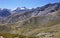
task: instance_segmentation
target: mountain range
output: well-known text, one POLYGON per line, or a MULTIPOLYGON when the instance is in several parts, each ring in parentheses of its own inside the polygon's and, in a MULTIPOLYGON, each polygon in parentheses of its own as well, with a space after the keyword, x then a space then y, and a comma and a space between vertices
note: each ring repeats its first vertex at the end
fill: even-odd
POLYGON ((34 35, 35 36, 39 36, 41 38, 41 37, 44 38, 60 38, 59 36, 60 30, 60 2, 58 3, 53 3, 47 4, 41 7, 37 7, 35 8, 29 9, 25 7, 19 8, 19 7, 16 9, 12 11, 11 11, 8 9, 0 9, 0 32, 5 32, 15 34, 20 34, 28 36, 34 35))

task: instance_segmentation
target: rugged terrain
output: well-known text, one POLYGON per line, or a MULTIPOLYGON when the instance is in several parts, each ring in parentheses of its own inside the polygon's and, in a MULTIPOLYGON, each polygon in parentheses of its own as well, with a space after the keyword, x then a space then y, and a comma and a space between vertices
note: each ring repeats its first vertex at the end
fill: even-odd
MULTIPOLYGON (((0 18, 1 19, 0 22, 0 32, 3 33, 14 34, 23 35, 24 37, 24 38, 28 38, 29 35, 30 37, 31 38, 60 38, 60 3, 55 3, 53 4, 48 4, 44 6, 35 8, 36 9, 29 9, 25 8, 24 10, 19 9, 21 10, 18 10, 18 13, 15 13, 3 18, 0 18), (28 37, 25 37, 26 35, 28 37), (25 10, 26 10, 26 11, 25 12, 25 10), (21 11, 21 12, 20 13, 20 11, 21 11)), ((15 12, 16 12, 16 10, 12 11, 15 12)), ((2 35, 4 34, 0 34, 2 35)))

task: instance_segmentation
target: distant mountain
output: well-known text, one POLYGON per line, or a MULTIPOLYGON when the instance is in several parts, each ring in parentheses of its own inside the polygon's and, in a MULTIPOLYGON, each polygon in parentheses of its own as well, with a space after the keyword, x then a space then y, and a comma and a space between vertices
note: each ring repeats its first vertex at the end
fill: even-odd
POLYGON ((29 12, 31 10, 25 7, 19 7, 14 10, 13 11, 13 12, 18 13, 25 12, 29 12))
POLYGON ((56 3, 52 4, 51 3, 44 6, 40 7, 38 7, 34 10, 36 11, 39 11, 38 15, 42 15, 46 14, 50 12, 54 12, 55 11, 60 10, 60 3, 56 3))
POLYGON ((8 9, 0 9, 0 17, 6 17, 10 15, 11 15, 10 10, 8 9))
POLYGON ((23 9, 19 8, 18 8, 14 11, 17 12, 7 17, 6 19, 8 22, 8 23, 12 22, 11 23, 15 22, 13 23, 20 21, 25 20, 29 18, 39 16, 43 16, 49 13, 50 13, 60 10, 60 3, 56 3, 52 4, 48 4, 44 6, 35 8, 33 9, 28 9, 24 7, 23 9))
POLYGON ((38 16, 48 14, 49 12, 53 12, 59 10, 60 10, 60 1, 59 3, 55 3, 51 4, 53 3, 47 4, 41 7, 37 7, 35 8, 29 9, 25 7, 19 7, 14 10, 10 11, 12 10, 7 9, 3 9, 1 10, 0 8, 0 17, 5 17, 11 15, 12 12, 14 16, 14 13, 24 13, 28 12, 32 15, 30 16, 38 16))

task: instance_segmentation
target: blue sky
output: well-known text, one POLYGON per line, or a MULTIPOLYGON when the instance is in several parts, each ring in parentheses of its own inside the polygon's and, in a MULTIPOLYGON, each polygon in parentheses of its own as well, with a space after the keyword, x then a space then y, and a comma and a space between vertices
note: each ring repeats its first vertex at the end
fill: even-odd
POLYGON ((31 8, 40 7, 46 4, 51 3, 60 2, 60 0, 0 0, 0 8, 6 8, 11 9, 19 7, 24 7, 24 6, 28 8, 31 8))

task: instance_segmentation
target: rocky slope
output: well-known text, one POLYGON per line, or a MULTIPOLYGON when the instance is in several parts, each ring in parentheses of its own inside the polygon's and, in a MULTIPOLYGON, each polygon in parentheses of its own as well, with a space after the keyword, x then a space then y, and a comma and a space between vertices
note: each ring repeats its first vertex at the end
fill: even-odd
POLYGON ((4 33, 5 32, 6 33, 17 34, 21 35, 19 34, 29 36, 35 36, 41 38, 60 38, 59 34, 60 36, 60 3, 55 3, 53 4, 48 4, 44 6, 33 9, 31 9, 31 10, 27 12, 21 12, 23 13, 19 12, 21 13, 16 13, 9 15, 11 16, 6 17, 3 19, 1 19, 0 24, 0 32, 4 33))
POLYGON ((5 18, 0 22, 5 23, 13 23, 24 20, 31 18, 31 17, 42 16, 46 15, 46 14, 54 12, 60 10, 60 3, 56 3, 52 4, 48 4, 44 6, 35 8, 33 9, 28 9, 26 8, 22 10, 24 11, 21 11, 21 8, 19 8, 13 11, 15 11, 15 12, 20 11, 17 13, 11 14, 11 15, 5 18), (16 10, 17 10, 18 11, 16 11, 16 10))
POLYGON ((46 14, 48 15, 40 16, 32 17, 28 19, 16 22, 17 23, 9 24, 2 24, 0 25, 2 28, 0 29, 1 31, 0 32, 3 31, 1 32, 5 32, 13 34, 20 34, 28 36, 35 36, 41 38, 60 38, 59 36, 60 32, 60 10, 58 11, 57 11, 50 13, 46 14), (3 27, 4 27, 5 28, 3 28, 3 27))

